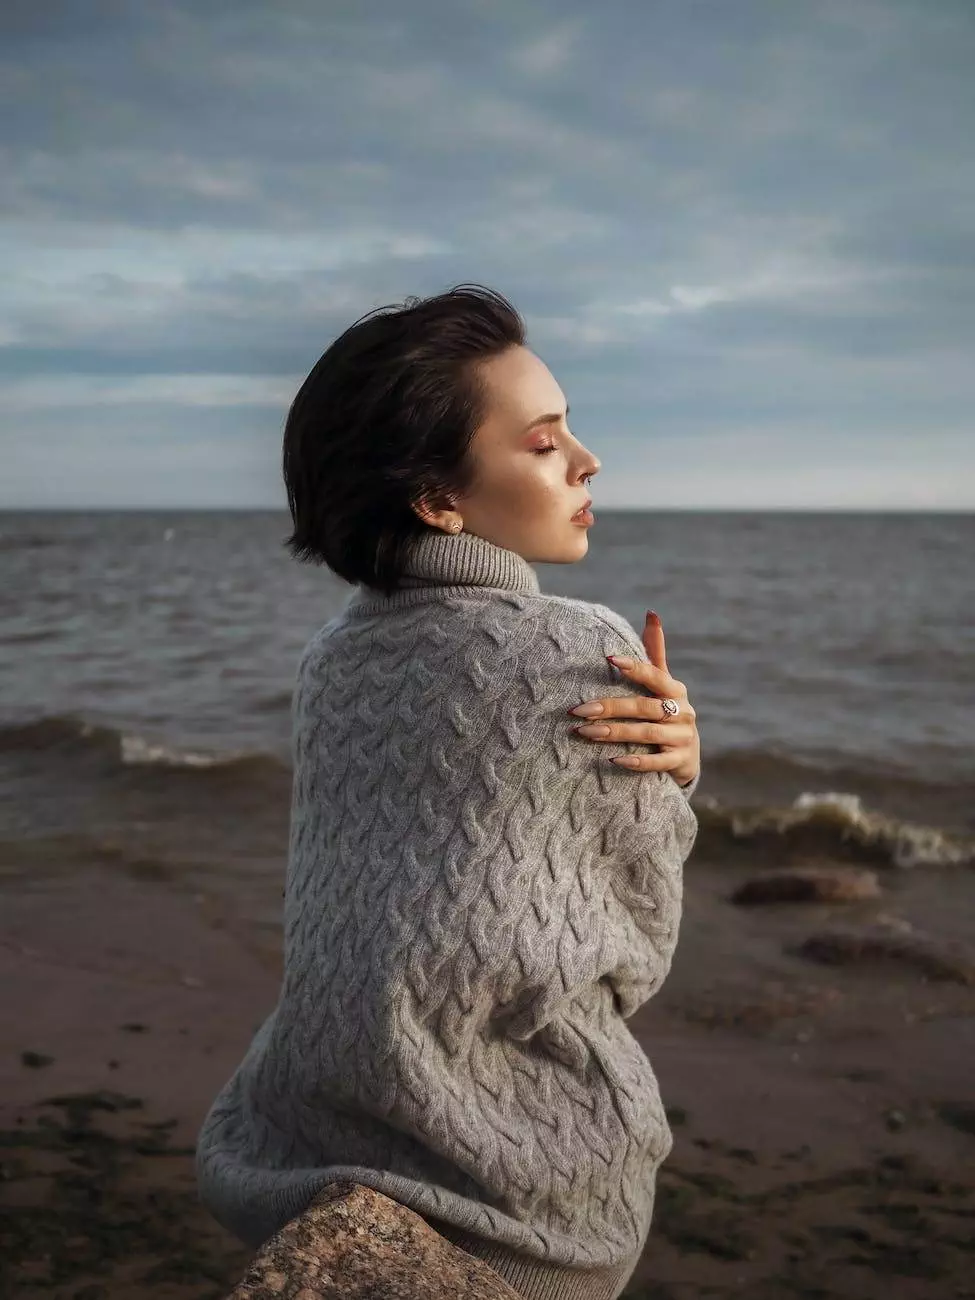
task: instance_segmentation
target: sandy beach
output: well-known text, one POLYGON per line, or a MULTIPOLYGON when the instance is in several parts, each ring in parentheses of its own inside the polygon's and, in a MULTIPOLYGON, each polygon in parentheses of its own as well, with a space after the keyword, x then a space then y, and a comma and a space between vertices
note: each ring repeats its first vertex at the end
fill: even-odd
MULTIPOLYGON (((784 980, 777 966, 764 975, 753 934, 748 963, 725 960, 751 929, 763 929, 771 952, 791 928, 814 928, 840 907, 790 905, 732 912, 725 898, 738 874, 703 860, 691 869, 680 957, 662 994, 630 1022, 658 1072, 675 1134, 675 1148, 660 1177, 655 1229, 626 1295, 659 1299, 722 1295, 832 1297, 975 1297, 975 1097, 975 993, 960 982, 928 979, 909 969, 836 969, 808 963, 808 978, 784 980)), ((78 1300, 206 1300, 227 1295, 251 1256, 216 1224, 196 1201, 191 1149, 206 1108, 276 999, 281 959, 270 944, 210 896, 108 870, 92 869, 5 887, 0 936, 3 1167, 0 1294, 78 1300)), ((855 908, 890 908, 890 899, 855 908)))

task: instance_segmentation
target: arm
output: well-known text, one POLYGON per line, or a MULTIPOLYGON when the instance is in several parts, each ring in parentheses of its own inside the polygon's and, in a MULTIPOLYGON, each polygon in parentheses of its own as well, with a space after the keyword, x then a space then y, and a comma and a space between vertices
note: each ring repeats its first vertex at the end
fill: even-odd
POLYGON ((533 907, 524 912, 515 936, 519 978, 503 989, 499 1009, 514 1037, 527 1038, 561 1012, 575 997, 587 994, 602 981, 611 986, 621 1015, 628 1016, 660 987, 670 967, 680 920, 683 866, 696 838, 697 822, 686 795, 666 772, 626 772, 607 760, 646 747, 605 741, 596 752, 571 733, 567 709, 581 699, 630 693, 630 687, 606 661, 606 654, 637 654, 631 640, 597 608, 580 601, 553 601, 546 611, 533 674, 537 733, 523 787, 533 806, 532 837, 544 850, 531 863, 529 886, 533 907))

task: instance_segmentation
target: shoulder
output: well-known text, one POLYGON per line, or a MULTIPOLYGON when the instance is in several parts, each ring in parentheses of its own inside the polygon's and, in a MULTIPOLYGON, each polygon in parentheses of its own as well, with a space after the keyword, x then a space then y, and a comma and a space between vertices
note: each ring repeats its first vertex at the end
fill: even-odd
POLYGON ((523 657, 540 668, 553 663, 565 671, 574 663, 593 663, 615 653, 646 660, 647 656, 641 638, 626 618, 605 605, 576 598, 539 592, 481 591, 413 606, 378 619, 348 621, 341 613, 318 630, 305 645, 298 662, 298 675, 316 675, 322 661, 336 658, 337 641, 342 644, 338 659, 359 659, 381 652, 416 656, 422 646, 444 665, 453 657, 482 659, 485 650, 504 659, 523 657))
POLYGON ((490 681, 496 691, 525 692, 536 705, 547 700, 555 709, 567 701, 574 705, 588 694, 632 693, 633 689, 606 660, 607 655, 625 655, 645 662, 649 658, 640 638, 626 618, 604 605, 571 597, 519 592, 488 601, 477 610, 470 610, 473 625, 455 639, 444 629, 460 672, 483 685, 490 681))
POLYGON ((540 620, 565 653, 580 652, 585 658, 594 653, 627 655, 644 661, 648 657, 640 635, 626 618, 606 605, 581 599, 540 593, 526 597, 526 604, 536 612, 540 620))

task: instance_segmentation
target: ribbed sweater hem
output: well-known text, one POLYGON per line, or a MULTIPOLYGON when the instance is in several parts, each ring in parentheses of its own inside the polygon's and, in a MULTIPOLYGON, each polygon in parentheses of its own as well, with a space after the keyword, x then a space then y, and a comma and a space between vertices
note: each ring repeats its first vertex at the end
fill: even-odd
POLYGON ((437 1221, 431 1224, 439 1235, 493 1269, 524 1300, 617 1300, 633 1273, 640 1258, 641 1252, 621 1264, 587 1269, 541 1261, 502 1245, 466 1232, 454 1226, 437 1221))

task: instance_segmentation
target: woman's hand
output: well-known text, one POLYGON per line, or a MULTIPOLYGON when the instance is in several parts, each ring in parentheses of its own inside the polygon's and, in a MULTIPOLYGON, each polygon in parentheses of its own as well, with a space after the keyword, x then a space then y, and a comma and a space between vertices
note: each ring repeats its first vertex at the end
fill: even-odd
POLYGON ((582 703, 568 712, 594 721, 572 729, 582 737, 599 741, 652 744, 660 747, 660 753, 615 757, 613 763, 639 771, 667 771, 679 785, 688 785, 700 772, 700 743, 696 725, 696 712, 689 703, 686 686, 670 675, 667 665, 664 636, 659 617, 654 611, 648 611, 642 638, 651 663, 615 656, 609 658, 627 678, 653 692, 651 697, 642 694, 620 697, 607 697, 582 703), (675 700, 679 706, 679 712, 671 717, 663 706, 663 699, 675 700), (609 718, 620 718, 628 721, 604 723, 609 718))

